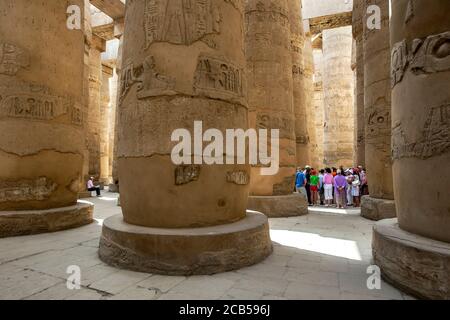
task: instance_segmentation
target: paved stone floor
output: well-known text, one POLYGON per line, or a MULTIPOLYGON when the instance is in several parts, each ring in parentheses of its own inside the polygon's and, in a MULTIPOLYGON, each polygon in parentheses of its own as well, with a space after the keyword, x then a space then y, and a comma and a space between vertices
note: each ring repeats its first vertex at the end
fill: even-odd
POLYGON ((304 217, 271 219, 271 233, 274 244, 274 254, 258 265, 236 271, 210 276, 174 277, 147 274, 115 269, 101 262, 97 256, 98 244, 103 219, 120 212, 120 207, 116 207, 117 195, 105 192, 104 197, 89 200, 95 203, 95 223, 81 228, 56 233, 22 237, 0 239, 0 299, 79 299, 238 299, 391 299, 413 299, 382 281, 381 290, 367 290, 367 268, 371 263, 371 240, 373 223, 358 216, 359 210, 342 210, 322 208, 312 208, 310 214, 304 217), (78 290, 68 290, 66 284, 68 275, 67 268, 73 264, 81 268, 82 287, 78 290))

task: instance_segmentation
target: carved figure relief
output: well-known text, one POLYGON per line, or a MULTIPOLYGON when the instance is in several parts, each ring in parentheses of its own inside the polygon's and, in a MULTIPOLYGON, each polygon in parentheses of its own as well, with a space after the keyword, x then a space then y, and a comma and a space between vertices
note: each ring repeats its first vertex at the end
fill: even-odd
POLYGON ((202 168, 198 165, 181 165, 183 166, 178 166, 175 171, 175 184, 179 186, 180 185, 188 184, 188 183, 199 180, 201 169, 202 168))
POLYGON ((140 84, 138 86, 138 98, 140 99, 153 96, 175 94, 174 90, 175 84, 175 80, 171 78, 161 75, 156 69, 155 60, 153 56, 148 56, 143 63, 142 76, 139 80, 140 84))
POLYGON ((146 0, 145 9, 145 21, 146 43, 147 49, 153 42, 167 42, 175 44, 190 45, 208 34, 218 34, 220 31, 220 25, 222 18, 217 7, 213 5, 213 1, 209 0, 146 0))
POLYGON ((194 87, 197 92, 206 91, 204 92, 213 91, 224 92, 239 97, 243 97, 243 70, 227 62, 214 58, 202 55, 199 59, 195 75, 194 83, 194 87))
POLYGON ((34 201, 41 201, 49 198, 52 193, 57 189, 57 184, 45 177, 40 177, 39 179, 33 180, 8 181, 4 181, 0 180, 0 202, 11 202, 34 201))
POLYGON ((68 115, 70 119, 70 123, 77 125, 82 125, 83 121, 83 117, 81 107, 76 104, 70 97, 64 97, 55 95, 47 88, 35 85, 24 85, 11 88, 0 88, 0 117, 24 118, 25 119, 49 121, 54 120, 60 117, 68 115))
POLYGON ((366 125, 367 135, 366 139, 368 144, 372 140, 376 139, 379 137, 385 137, 391 135, 390 128, 391 130, 391 114, 389 108, 371 108, 372 110, 369 109, 367 112, 366 125))
POLYGON ((16 75, 20 68, 25 68, 29 66, 29 56, 25 51, 18 47, 14 45, 5 43, 0 43, 0 74, 4 74, 10 76, 16 75))
POLYGON ((231 172, 228 172, 227 175, 227 182, 232 183, 239 185, 248 185, 250 181, 250 175, 245 171, 235 171, 231 172))
POLYGON ((411 47, 409 49, 405 40, 402 41, 394 45, 391 56, 391 71, 392 87, 402 81, 405 73, 409 68, 413 74, 417 75, 422 74, 449 71, 450 69, 450 31, 441 34, 428 36, 426 39, 416 39, 411 43, 411 47))
POLYGON ((393 146, 392 155, 393 159, 412 158, 426 159, 432 157, 441 155, 450 151, 450 103, 444 105, 432 108, 424 125, 420 139, 414 142, 405 133, 402 127, 401 123, 396 124, 392 130, 393 142, 393 146))

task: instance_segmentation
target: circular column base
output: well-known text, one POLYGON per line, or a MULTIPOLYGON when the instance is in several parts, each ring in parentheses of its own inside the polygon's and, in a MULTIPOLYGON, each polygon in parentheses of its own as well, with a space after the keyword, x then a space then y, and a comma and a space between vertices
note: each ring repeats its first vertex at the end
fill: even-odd
POLYGON ((248 209, 264 213, 267 217, 272 218, 289 217, 300 216, 308 214, 308 204, 306 196, 302 194, 291 194, 293 195, 279 196, 250 196, 248 202, 248 209))
POLYGON ((361 202, 361 216, 365 218, 370 220, 377 221, 385 219, 391 219, 397 217, 396 212, 395 201, 393 200, 379 199, 368 196, 363 196, 361 202))
POLYGON ((77 205, 66 207, 46 210, 26 211, 0 211, 0 238, 16 236, 20 236, 59 231, 79 227, 93 222, 93 212, 94 204, 87 202, 78 202, 77 205))
POLYGON ((99 258, 111 266, 142 272, 169 275, 207 275, 234 270, 261 262, 272 253, 273 248, 270 238, 268 220, 263 214, 256 212, 248 212, 246 217, 242 220, 231 224, 201 228, 177 229, 150 228, 126 224, 121 214, 109 218, 104 221, 102 235, 100 241, 99 258))
POLYGON ((450 299, 450 243, 440 242, 407 232, 399 228, 398 219, 388 219, 377 223, 374 227, 373 240, 373 249, 374 263, 380 267, 382 276, 386 281, 408 293, 419 298, 430 299, 450 299))

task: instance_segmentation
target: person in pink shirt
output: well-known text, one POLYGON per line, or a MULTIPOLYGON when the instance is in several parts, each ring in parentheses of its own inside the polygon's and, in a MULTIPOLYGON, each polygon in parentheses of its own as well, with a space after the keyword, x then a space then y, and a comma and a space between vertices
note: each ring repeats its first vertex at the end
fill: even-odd
POLYGON ((332 172, 330 168, 326 168, 325 170, 326 172, 323 178, 324 187, 325 201, 325 205, 327 206, 331 206, 333 201, 333 190, 334 178, 332 174, 332 172))
POLYGON ((96 192, 97 197, 100 197, 101 195, 100 187, 95 186, 93 180, 94 182, 94 177, 90 177, 90 178, 87 183, 87 190, 91 192, 93 191, 97 191, 96 192))

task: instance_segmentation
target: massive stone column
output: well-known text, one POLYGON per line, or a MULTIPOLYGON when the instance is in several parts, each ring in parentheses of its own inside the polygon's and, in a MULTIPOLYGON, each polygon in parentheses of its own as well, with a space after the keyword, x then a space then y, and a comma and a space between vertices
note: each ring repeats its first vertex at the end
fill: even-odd
MULTIPOLYGON (((365 0, 365 9, 370 5, 377 5, 381 10, 381 29, 370 30, 367 23, 364 24, 364 99, 365 129, 365 156, 370 196, 363 196, 361 204, 361 215, 367 219, 378 220, 396 217, 392 176, 392 165, 390 152, 391 138, 391 100, 390 77, 390 55, 389 32, 389 0, 365 0)), ((369 20, 369 16, 365 15, 365 20, 369 20)))
POLYGON ((113 75, 113 68, 105 64, 102 64, 102 79, 101 94, 100 117, 100 176, 99 181, 104 185, 108 185, 112 182, 112 178, 110 175, 110 164, 109 160, 110 152, 109 154, 110 143, 109 132, 110 110, 110 79, 113 75))
POLYGON ((246 51, 248 75, 249 109, 250 113, 249 117, 250 127, 257 129, 280 129, 279 156, 279 170, 277 174, 269 176, 261 174, 261 166, 252 167, 249 209, 260 211, 271 217, 299 215, 307 213, 307 207, 304 197, 298 194, 293 194, 296 169, 296 152, 295 123, 293 103, 293 91, 292 60, 288 0, 277 1, 273 0, 251 0, 246 2, 246 51))
MULTIPOLYGON (((250 166, 246 164, 220 164, 224 154, 215 149, 217 159, 212 158, 205 149, 205 163, 202 165, 202 140, 212 134, 219 140, 217 130, 224 135, 227 129, 248 129, 248 111, 245 87, 245 60, 243 34, 243 1, 191 1, 189 8, 176 1, 128 1, 126 11, 118 127, 118 155, 122 214, 105 220, 100 245, 100 256, 103 261, 113 265, 140 271, 173 275, 210 274, 239 268, 259 262, 272 252, 267 218, 262 213, 246 212, 250 166), (170 155, 177 144, 170 139, 181 134, 192 134, 195 150, 183 150, 184 164, 176 164, 170 155), (207 165, 213 159, 215 164, 207 165), (195 164, 188 164, 193 159, 195 164)), ((227 153, 227 160, 238 160, 227 153)))
POLYGON ((354 125, 353 116, 354 84, 353 73, 351 67, 352 39, 352 27, 340 27, 342 28, 331 29, 323 31, 323 47, 324 63, 323 84, 325 109, 324 154, 325 165, 330 167, 347 166, 353 166, 354 125))
POLYGON ((324 168, 324 106, 323 83, 323 54, 322 49, 313 49, 314 67, 314 91, 313 98, 315 130, 317 143, 318 163, 317 168, 324 168))
POLYGON ((293 104, 295 119, 296 153, 296 166, 304 166, 310 163, 310 158, 309 151, 306 113, 307 101, 305 86, 304 60, 303 60, 305 41, 305 36, 303 28, 301 5, 301 0, 288 0, 288 8, 290 28, 291 42, 292 71, 293 77, 293 104))
POLYGON ((315 70, 312 44, 311 39, 311 35, 309 30, 310 29, 306 30, 306 35, 304 51, 304 66, 305 64, 304 73, 305 77, 304 86, 306 101, 306 107, 307 129, 309 141, 309 146, 310 160, 309 165, 314 168, 319 169, 320 160, 319 155, 319 150, 315 124, 316 119, 314 104, 314 81, 313 79, 315 70))
POLYGON ((93 176, 97 179, 100 179, 101 163, 101 128, 102 124, 101 117, 101 91, 103 75, 102 74, 102 69, 101 54, 105 49, 105 41, 94 34, 89 54, 89 101, 87 121, 87 142, 89 153, 89 175, 93 176))
POLYGON ((368 21, 363 19, 366 6, 363 0, 353 1, 353 37, 355 42, 354 51, 354 55, 355 59, 354 66, 356 78, 355 89, 355 114, 354 118, 355 128, 355 144, 354 161, 355 165, 365 166, 365 129, 364 106, 364 52, 363 25, 364 21, 368 21))
POLYGON ((447 16, 450 11, 450 2, 446 0, 427 1, 423 0, 398 0, 392 2, 391 34, 392 124, 392 147, 394 186, 398 219, 389 219, 377 223, 374 229, 373 251, 375 263, 381 267, 382 274, 389 282, 418 297, 436 299, 450 299, 450 199, 448 195, 450 175, 450 90, 450 21, 447 16))
MULTIPOLYGON (((63 2, 32 2, 26 0, 2 1, 0 5, 0 88, 0 237, 12 236, 54 231, 80 226, 92 222, 92 204, 76 204, 83 164, 84 137, 83 106, 83 73, 84 35, 82 30, 69 30, 66 26, 67 14, 67 4, 63 2)), ((71 2, 83 9, 83 1, 79 0, 71 2)))

